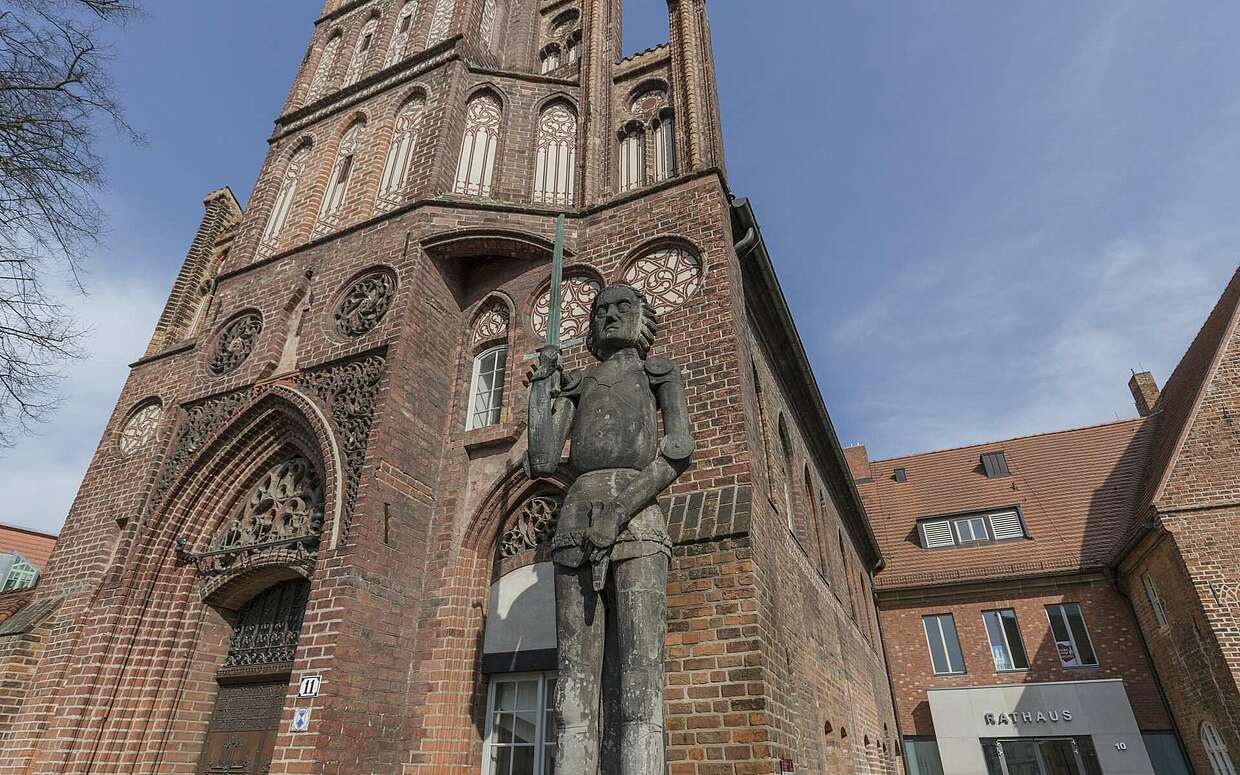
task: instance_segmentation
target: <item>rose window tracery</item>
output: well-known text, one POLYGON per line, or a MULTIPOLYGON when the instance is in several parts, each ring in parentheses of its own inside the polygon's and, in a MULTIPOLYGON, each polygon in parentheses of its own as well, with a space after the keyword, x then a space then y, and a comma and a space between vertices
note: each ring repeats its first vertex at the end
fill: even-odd
POLYGON ((633 263, 624 273, 623 282, 641 291, 659 314, 664 314, 685 303, 700 288, 702 280, 702 267, 700 259, 688 250, 677 247, 667 247, 650 252, 633 263))
POLYGON ((541 495, 529 498, 522 507, 512 527, 503 534, 499 546, 500 558, 508 558, 530 549, 549 543, 555 532, 561 504, 560 498, 548 495, 541 495))
POLYGON ((338 306, 334 316, 337 329, 340 334, 350 337, 359 337, 369 332, 378 326, 392 305, 396 290, 396 278, 390 271, 378 270, 366 274, 353 283, 345 294, 338 306))
POLYGON ((663 89, 657 88, 653 88, 642 92, 636 96, 631 104, 631 109, 634 114, 647 115, 652 115, 667 102, 667 94, 663 89))
POLYGON ((324 520, 322 481, 316 468, 305 457, 295 456, 273 467, 254 486, 234 517, 217 532, 202 557, 210 562, 213 572, 225 571, 242 559, 267 550, 281 548, 290 550, 295 558, 311 556, 317 547, 324 520))
MULTIPOLYGON (((601 291, 602 287, 598 281, 590 277, 577 275, 564 278, 561 288, 561 308, 562 312, 560 337, 562 341, 586 336, 588 331, 591 307, 595 296, 601 291)), ((550 289, 546 289, 538 298, 532 311, 532 326, 537 335, 545 338, 549 326, 551 299, 550 289)))
POLYGON ((476 346, 488 342, 507 338, 510 317, 508 307, 503 302, 496 300, 491 303, 475 321, 471 345, 476 346))
POLYGON ((263 326, 261 317, 256 313, 247 313, 236 318, 225 326, 217 339, 215 350, 208 363, 209 370, 218 377, 237 369, 252 353, 263 326))
POLYGON ((155 438, 163 412, 163 406, 158 403, 151 403, 134 413, 125 424, 121 431, 119 441, 119 447, 122 454, 128 456, 147 446, 155 438))

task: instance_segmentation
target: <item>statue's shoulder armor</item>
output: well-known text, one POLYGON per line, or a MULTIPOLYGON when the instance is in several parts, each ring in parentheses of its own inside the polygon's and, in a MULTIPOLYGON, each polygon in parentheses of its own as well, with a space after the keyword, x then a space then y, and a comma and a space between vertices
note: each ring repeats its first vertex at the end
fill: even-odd
POLYGON ((679 372, 674 363, 666 357, 656 356, 646 360, 644 367, 652 386, 657 386, 669 382, 680 380, 679 372))
POLYGON ((561 386, 557 395, 567 397, 579 397, 583 386, 583 380, 585 373, 583 370, 566 370, 562 372, 561 381, 561 386))

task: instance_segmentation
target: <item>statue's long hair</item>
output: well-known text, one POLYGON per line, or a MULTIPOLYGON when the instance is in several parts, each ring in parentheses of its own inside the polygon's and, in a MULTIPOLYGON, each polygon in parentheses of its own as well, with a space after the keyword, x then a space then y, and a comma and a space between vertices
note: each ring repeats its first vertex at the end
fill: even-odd
POLYGON ((642 323, 639 335, 638 349, 642 358, 646 358, 656 338, 658 327, 657 315, 654 308, 643 293, 635 287, 622 283, 616 283, 601 290, 595 297, 591 305, 589 324, 587 328, 586 345, 589 352, 598 360, 603 360, 603 355, 597 348, 594 336, 594 320, 597 310, 597 303, 605 291, 617 287, 627 289, 640 304, 642 309, 642 323))

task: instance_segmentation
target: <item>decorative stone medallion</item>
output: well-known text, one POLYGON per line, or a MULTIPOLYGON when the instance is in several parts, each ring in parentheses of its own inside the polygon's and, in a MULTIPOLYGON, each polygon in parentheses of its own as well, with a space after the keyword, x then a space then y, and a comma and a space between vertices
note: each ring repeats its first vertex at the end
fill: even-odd
POLYGON ((546 495, 530 497, 523 505, 513 526, 503 534, 499 547, 500 558, 507 558, 549 542, 555 531, 562 499, 546 495))
POLYGON ((150 403, 140 409, 131 416, 121 430, 119 441, 119 449, 123 455, 130 456, 152 442, 155 437, 163 412, 163 406, 158 403, 150 403))
POLYGON ((623 277, 623 282, 641 291, 659 314, 665 314, 682 305, 700 288, 702 280, 702 267, 700 259, 688 250, 678 247, 664 247, 646 254, 629 266, 623 277))
POLYGON ((379 269, 367 273, 356 280, 343 296, 334 315, 337 330, 341 335, 349 337, 359 337, 371 331, 379 325, 393 304, 396 290, 396 278, 393 273, 385 269, 379 269))
MULTIPOLYGON (((560 337, 562 341, 586 336, 589 327, 591 306, 596 295, 601 291, 602 287, 598 281, 590 277, 578 275, 563 278, 561 303, 562 317, 560 337)), ((548 329, 550 316, 550 289, 546 289, 539 295, 532 312, 532 326, 537 335, 545 338, 548 329)))
POLYGON ((208 368, 215 376, 221 376, 237 369, 252 353, 263 327, 261 315, 252 312, 241 315, 227 324, 217 338, 214 352, 208 362, 208 368))
POLYGON ((634 114, 645 115, 652 114, 664 105, 667 100, 666 92, 658 88, 654 88, 644 91, 635 97, 631 105, 631 109, 634 114))

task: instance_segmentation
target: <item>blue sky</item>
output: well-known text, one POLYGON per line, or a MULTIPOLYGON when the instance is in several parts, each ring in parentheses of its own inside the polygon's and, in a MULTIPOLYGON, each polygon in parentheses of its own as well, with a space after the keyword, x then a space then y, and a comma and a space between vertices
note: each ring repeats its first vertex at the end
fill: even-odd
MULTIPOLYGON (((1130 417, 1134 412, 1126 384, 1130 368, 1148 368, 1163 383, 1234 270, 1240 253, 1240 57, 1231 35, 1240 25, 1240 4, 1193 4, 1140 0, 1022 4, 965 0, 901 3, 710 0, 731 187, 752 200, 842 442, 867 444, 874 458, 1130 417)), ((110 231, 92 266, 89 297, 66 299, 93 329, 90 358, 66 368, 66 403, 54 420, 0 458, 0 520, 46 530, 59 529, 131 363, 141 354, 201 215, 201 196, 228 184, 244 202, 257 173, 271 126, 307 42, 319 0, 150 0, 151 15, 119 35, 115 73, 133 122, 151 142, 132 148, 105 134, 110 231)), ((667 39, 663 0, 627 0, 624 48, 633 52, 667 39)))

